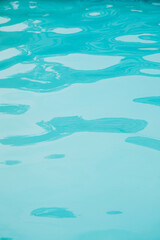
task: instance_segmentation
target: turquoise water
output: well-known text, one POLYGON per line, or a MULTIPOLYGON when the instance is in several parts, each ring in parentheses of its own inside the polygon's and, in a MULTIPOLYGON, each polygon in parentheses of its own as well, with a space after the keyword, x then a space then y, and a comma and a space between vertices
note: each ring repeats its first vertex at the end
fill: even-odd
POLYGON ((160 2, 156 0, 151 1, 117 0, 25 0, 16 1, 0 0, 0 148, 0 240, 7 240, 160 240, 160 234, 160 123, 160 2))

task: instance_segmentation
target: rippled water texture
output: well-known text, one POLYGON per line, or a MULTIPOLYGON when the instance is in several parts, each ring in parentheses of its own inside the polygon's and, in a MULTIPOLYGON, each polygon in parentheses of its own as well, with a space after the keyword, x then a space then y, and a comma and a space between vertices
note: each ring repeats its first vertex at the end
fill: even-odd
POLYGON ((160 240, 160 176, 159 172, 160 166, 160 0, 21 0, 17 1, 1 0, 0 7, 0 158, 0 240, 160 240))

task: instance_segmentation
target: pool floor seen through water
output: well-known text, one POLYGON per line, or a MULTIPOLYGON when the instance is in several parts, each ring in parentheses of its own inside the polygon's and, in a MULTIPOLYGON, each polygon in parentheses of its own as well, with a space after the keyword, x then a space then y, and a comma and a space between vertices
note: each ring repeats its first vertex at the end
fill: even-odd
POLYGON ((0 7, 0 240, 160 240, 160 137, 160 2, 156 0, 34 0, 0 0, 0 7))

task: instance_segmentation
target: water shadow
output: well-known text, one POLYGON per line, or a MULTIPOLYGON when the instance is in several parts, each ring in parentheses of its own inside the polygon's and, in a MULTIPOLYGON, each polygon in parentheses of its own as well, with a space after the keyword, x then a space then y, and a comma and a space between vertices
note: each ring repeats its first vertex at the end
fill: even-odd
POLYGON ((134 133, 138 132, 142 130, 147 126, 147 122, 144 120, 133 119, 123 118, 104 118, 92 120, 86 120, 81 117, 76 116, 73 116, 69 117, 58 117, 51 120, 47 122, 42 121, 36 124, 43 128, 46 132, 46 133, 34 136, 25 135, 23 136, 15 136, 7 137, 3 139, 0 139, 0 143, 1 143, 5 145, 22 146, 30 144, 33 144, 45 141, 51 141, 59 139, 63 137, 71 135, 78 132, 86 132, 109 133, 134 133))
POLYGON ((137 98, 132 101, 139 103, 149 104, 157 106, 160 106, 160 96, 154 96, 152 97, 137 98))
POLYGON ((109 211, 105 213, 108 213, 106 214, 113 215, 118 215, 124 213, 120 211, 109 211))
POLYGON ((138 137, 130 137, 125 140, 128 143, 130 143, 142 146, 153 149, 160 151, 160 140, 155 139, 151 138, 136 136, 138 137))
POLYGON ((73 212, 70 211, 64 208, 57 208, 53 207, 55 208, 39 208, 32 211, 31 214, 33 216, 40 217, 55 218, 76 218, 76 217, 73 212))
POLYGON ((65 156, 65 154, 52 154, 50 155, 45 157, 45 158, 50 159, 58 159, 66 157, 65 156))
POLYGON ((24 113, 28 111, 30 107, 29 105, 20 105, 22 104, 17 105, 1 104, 0 107, 0 113, 10 114, 15 115, 19 115, 24 113))
POLYGON ((9 166, 16 165, 21 163, 21 161, 11 160, 7 160, 3 162, 0 162, 0 164, 8 165, 9 166))

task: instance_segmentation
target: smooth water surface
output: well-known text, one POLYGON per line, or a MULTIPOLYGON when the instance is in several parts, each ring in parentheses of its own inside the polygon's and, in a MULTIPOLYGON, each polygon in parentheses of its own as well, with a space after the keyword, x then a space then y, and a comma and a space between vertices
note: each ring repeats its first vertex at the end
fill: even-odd
POLYGON ((160 240, 160 98, 160 0, 21 0, 17 1, 1 0, 0 7, 0 158, 0 240, 11 240, 160 240))

